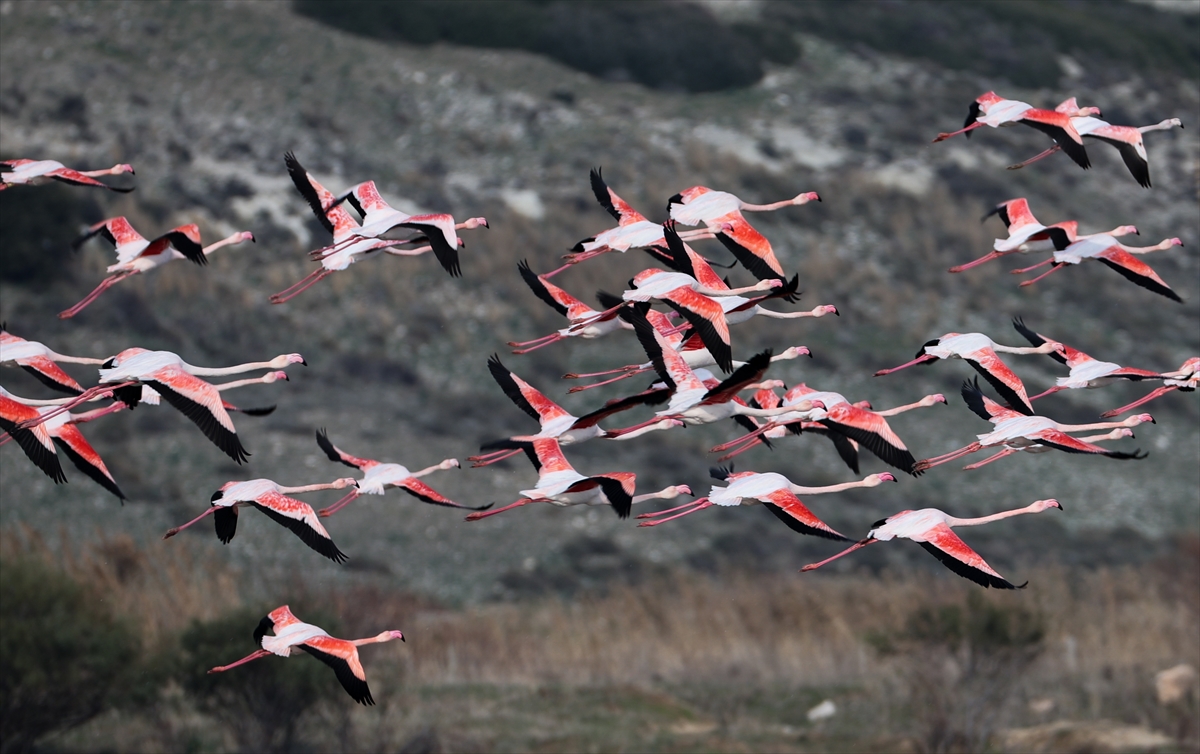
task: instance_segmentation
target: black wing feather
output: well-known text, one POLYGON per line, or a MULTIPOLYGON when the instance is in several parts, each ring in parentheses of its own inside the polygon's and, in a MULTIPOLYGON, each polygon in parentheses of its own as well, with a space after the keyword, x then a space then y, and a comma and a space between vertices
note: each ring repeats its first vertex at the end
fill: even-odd
POLYGON ((721 370, 727 373, 733 371, 733 362, 731 345, 723 340, 714 323, 701 315, 686 308, 670 300, 663 300, 666 304, 677 312, 691 325, 694 332, 699 336, 721 370))
POLYGON ((1033 415, 1032 409, 1021 396, 1004 382, 976 362, 969 359, 964 359, 986 380, 990 383, 997 392, 1007 403, 1009 408, 1026 415, 1033 415))
POLYGON ((1135 146, 1126 142, 1093 135, 1088 136, 1109 144, 1117 149, 1130 173, 1143 188, 1151 188, 1148 163, 1138 153, 1135 146))
POLYGON ((440 229, 432 225, 405 222, 397 225, 403 227, 415 230, 426 234, 435 256, 443 268, 453 277, 461 277, 462 273, 457 248, 452 247, 440 229))
POLYGON ((777 518, 795 532, 802 534, 815 536, 836 541, 850 541, 848 537, 807 525, 788 514, 783 508, 772 503, 763 501, 763 506, 767 509, 777 518))
POLYGON ((568 308, 559 302, 551 295, 542 282, 529 266, 527 260, 522 260, 518 265, 519 272, 525 282, 538 298, 557 311, 560 315, 565 316, 568 314, 568 308))
POLYGON ((760 280, 778 279, 785 283, 786 279, 774 271, 766 261, 739 244, 726 234, 722 232, 716 234, 716 238, 730 251, 746 270, 760 280))
POLYGON ((625 490, 620 481, 607 477, 593 477, 592 479, 597 482, 607 498, 610 504, 620 519, 628 518, 632 509, 632 497, 625 490))
POLYGON ((504 367, 497 354, 493 354, 488 361, 488 366, 490 373, 509 399, 532 418, 540 423, 540 415, 524 396, 509 371, 504 367))
POLYGON ((52 439, 58 447, 76 467, 79 470, 105 489, 119 498, 123 503, 126 497, 117 485, 97 468, 89 463, 69 445, 57 438, 52 439))
POLYGON ((1049 136, 1061 147, 1062 151, 1066 154, 1082 168, 1086 170, 1090 168, 1090 160, 1083 145, 1074 141, 1067 133, 1065 129, 1061 127, 1029 120, 1020 120, 1019 122, 1041 131, 1049 136))
POLYGON ((979 387, 978 382, 978 377, 975 377, 973 385, 971 381, 964 381, 960 391, 963 398, 969 408, 977 415, 986 421, 992 421, 992 416, 988 411, 984 402, 982 392, 979 387))
POLYGON ((50 478, 56 483, 66 483, 66 478, 56 453, 42 444, 31 429, 18 429, 15 422, 0 418, 0 429, 12 436, 30 460, 50 478))
POLYGON ((590 175, 590 182, 593 193, 599 204, 615 219, 620 220, 621 218, 620 212, 616 209, 612 203, 608 188, 602 177, 601 168, 592 168, 590 175))
POLYGON ((332 668, 338 680, 346 691, 356 702, 368 706, 375 704, 366 681, 355 676, 346 660, 302 643, 296 646, 332 668))
POLYGON ((1130 281, 1139 286, 1168 298, 1178 303, 1184 303, 1178 294, 1168 287, 1146 277, 1140 276, 1121 266, 1101 257, 1097 257, 1097 260, 1103 263, 1130 281))
POLYGON ((238 518, 238 509, 234 506, 221 506, 213 513, 215 531, 218 538, 223 544, 228 544, 235 535, 238 518))
POLYGON ((30 366, 21 364, 21 368, 33 376, 48 387, 57 391, 73 395, 79 395, 83 392, 58 382, 49 376, 30 366))
POLYGON ((203 251, 203 247, 198 243, 194 241, 185 234, 177 231, 171 231, 154 240, 168 239, 171 245, 193 263, 203 266, 208 264, 208 260, 203 251))
POLYGON ((886 463, 907 473, 918 476, 922 473, 914 470, 916 460, 908 449, 896 448, 885 441, 882 437, 857 427, 839 424, 827 419, 823 419, 819 422, 831 430, 858 442, 860 446, 865 447, 886 463))
POLYGON ((666 367, 661 348, 655 336, 655 331, 645 314, 651 306, 648 302, 637 302, 631 306, 622 308, 618 313, 621 318, 633 325, 638 340, 660 379, 665 383, 670 390, 674 390, 676 386, 666 367))
MULTIPOLYGON (((1013 319, 1013 326, 1032 346, 1039 347, 1045 343, 1044 337, 1028 328, 1024 323, 1022 317, 1017 317, 1013 319)), ((1051 352, 1047 355, 1062 364, 1067 364, 1067 359, 1057 352, 1051 352)))
POLYGON ((341 463, 352 468, 359 469, 356 465, 348 461, 344 460, 330 441, 324 428, 316 431, 316 439, 317 443, 331 461, 341 463))
POLYGON ((1002 578, 997 577, 970 566, 957 559, 928 542, 918 542, 923 548, 956 574, 987 588, 1006 589, 1015 589, 1024 588, 1027 583, 1017 586, 1002 578))
POLYGON ((289 529, 295 534, 309 547, 320 554, 338 563, 343 562, 349 558, 339 550, 331 539, 324 538, 302 521, 284 515, 268 507, 252 502, 251 504, 278 523, 289 529))
POLYGON ((220 424, 208 408, 180 394, 164 383, 152 379, 142 383, 150 386, 162 395, 161 397, 195 423, 214 444, 239 464, 246 462, 250 454, 242 446, 236 432, 232 432, 220 424))
POLYGON ((318 194, 309 181, 308 174, 296 158, 293 152, 289 151, 285 155, 285 163, 289 175, 295 187, 306 201, 319 222, 330 234, 334 233, 334 228, 326 213, 328 209, 323 206, 318 194))

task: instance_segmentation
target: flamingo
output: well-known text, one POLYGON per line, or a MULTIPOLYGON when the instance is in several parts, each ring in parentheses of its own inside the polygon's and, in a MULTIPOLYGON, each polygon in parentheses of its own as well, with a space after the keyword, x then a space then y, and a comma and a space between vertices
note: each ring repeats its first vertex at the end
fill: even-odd
POLYGON ((37 420, 42 414, 37 408, 17 399, 0 386, 0 429, 13 439, 32 462, 56 483, 65 483, 66 479, 58 459, 53 439, 48 429, 42 425, 37 425, 24 429, 21 424, 37 420))
POLYGON ((26 340, 7 331, 6 324, 0 324, 0 362, 6 366, 16 365, 27 371, 44 384, 57 391, 77 395, 83 392, 83 387, 74 379, 59 367, 56 362, 99 365, 104 363, 104 359, 66 356, 55 352, 40 342, 26 340))
POLYGON ((385 631, 373 637, 354 640, 345 640, 332 637, 319 627, 299 621, 291 612, 288 606, 284 605, 274 610, 261 620, 254 632, 255 643, 262 647, 246 657, 228 665, 215 667, 209 670, 209 674, 227 671, 240 665, 272 654, 283 657, 290 657, 293 647, 304 651, 332 668, 342 686, 356 702, 369 706, 374 703, 358 653, 358 647, 369 644, 384 643, 397 639, 404 641, 403 633, 398 630, 385 631), (274 631, 273 637, 266 634, 267 630, 274 631))
POLYGON ((872 543, 899 538, 914 540, 953 572, 987 588, 1006 589, 1024 588, 1028 582, 1017 586, 1005 579, 991 567, 957 535, 952 531, 953 527, 980 525, 1018 515, 1041 512, 1051 508, 1064 509, 1056 499, 1037 500, 1028 506, 977 518, 956 518, 936 508, 902 511, 875 523, 865 538, 838 554, 823 561, 804 566, 800 571, 811 571, 872 543))
MULTIPOLYGON (((580 417, 572 415, 549 399, 541 392, 504 367, 498 356, 493 354, 487 363, 490 373, 509 399, 542 426, 536 435, 514 437, 496 444, 505 446, 493 452, 468 458, 475 467, 486 466, 517 454, 521 450, 510 447, 510 441, 530 441, 535 439, 554 438, 562 445, 576 444, 595 438, 611 438, 610 433, 599 426, 599 422, 616 413, 642 405, 665 399, 665 393, 648 391, 626 398, 609 401, 602 408, 580 417)), ((663 419, 638 434, 678 426, 683 423, 672 419, 663 419)), ((626 440, 635 435, 627 434, 615 439, 626 440)), ((480 450, 491 450, 490 443, 480 450)))
POLYGON ((417 479, 436 471, 460 467, 458 461, 452 458, 418 471, 412 472, 402 465, 355 457, 339 449, 330 442, 324 428, 316 433, 317 443, 331 461, 338 462, 365 472, 364 478, 358 481, 355 488, 341 500, 317 513, 321 518, 332 515, 362 494, 383 495, 387 488, 399 488, 425 502, 435 505, 471 510, 485 510, 491 506, 474 507, 462 505, 445 497, 417 479))
POLYGON ((92 186, 101 187, 119 193, 130 193, 134 188, 120 188, 107 185, 93 178, 104 175, 135 174, 130 164, 118 164, 108 169, 89 171, 79 171, 66 167, 60 162, 49 160, 16 159, 0 161, 0 191, 19 184, 35 185, 55 180, 74 185, 92 186))
POLYGON ((329 483, 308 485, 296 487, 284 487, 269 479, 258 479, 227 482, 212 495, 210 506, 205 512, 185 524, 168 530, 162 539, 168 539, 213 513, 217 538, 225 545, 235 536, 239 507, 254 506, 298 536, 305 544, 318 553, 338 563, 345 561, 348 557, 338 549, 311 506, 287 495, 327 489, 343 489, 357 484, 353 478, 341 478, 329 483))
POLYGON ((1022 381, 1000 359, 996 352, 1019 354, 1043 354, 1053 352, 1061 352, 1062 344, 1049 340, 1039 346, 1030 348, 1002 346, 981 333, 948 333, 926 343, 913 360, 893 368, 876 371, 874 376, 883 376, 917 364, 930 363, 940 359, 960 358, 967 362, 986 379, 1009 404, 1027 414, 1034 413, 1022 381))
MULTIPOLYGON (((1184 128, 1179 118, 1170 118, 1153 125, 1139 127, 1125 126, 1115 126, 1098 118, 1084 115, 1071 118, 1072 125, 1081 136, 1095 139, 1115 147, 1119 152, 1129 172, 1142 187, 1150 188, 1151 184, 1147 154, 1142 135, 1151 131, 1168 130, 1174 127, 1184 128)), ((1061 145, 1056 145, 1025 161, 1009 166, 1009 170, 1018 169, 1049 156, 1061 150, 1061 145)))
POLYGON ((980 390, 977 377, 974 384, 964 381, 961 392, 965 402, 976 414, 994 425, 993 432, 979 435, 977 441, 957 450, 918 462, 915 469, 923 471, 989 447, 1003 446, 999 452, 984 460, 963 468, 971 470, 1021 451, 1042 452, 1051 447, 1070 453, 1094 454, 1122 460, 1132 459, 1139 460, 1146 456, 1138 451, 1131 453, 1109 451, 1091 443, 1098 440, 1113 439, 1133 435, 1121 433, 1084 438, 1072 437, 1066 433, 1099 429, 1129 428, 1146 422, 1155 423, 1150 414, 1141 414, 1117 423, 1110 422, 1079 425, 1061 424, 1043 416, 1023 414, 1001 406, 984 395, 980 390))
POLYGON ((632 327, 618 318, 616 307, 622 304, 622 300, 602 292, 598 294, 607 311, 602 313, 593 309, 561 288, 549 282, 545 276, 533 273, 525 259, 517 265, 523 279, 537 297, 568 319, 569 326, 548 335, 525 342, 510 341, 506 344, 517 349, 512 353, 525 354, 566 338, 575 337, 590 339, 598 338, 620 329, 628 329, 632 327))
MULTIPOLYGON (((593 194, 601 206, 618 221, 617 227, 609 229, 579 242, 566 257, 568 263, 542 276, 548 279, 571 266, 611 251, 624 252, 631 248, 642 248, 650 246, 661 246, 664 242, 662 226, 647 219, 622 199, 604 183, 600 167, 590 170, 590 181, 593 194)), ((712 238, 712 233, 706 231, 690 231, 685 234, 689 239, 712 238)))
POLYGON ((1038 222, 1029 209, 1027 199, 1017 198, 999 204, 983 217, 984 222, 991 215, 998 215, 1009 229, 1009 237, 1005 239, 996 239, 991 252, 971 262, 949 268, 949 272, 958 273, 992 260, 1014 253, 1061 251, 1080 239, 1103 235, 1118 237, 1139 233, 1134 225, 1123 225, 1101 234, 1078 235, 1078 221, 1066 221, 1047 226, 1038 222))
MULTIPOLYGON (((94 420, 125 408, 121 403, 115 403, 109 406, 82 413, 62 412, 35 428, 44 431, 78 469, 106 490, 120 499, 123 504, 126 497, 120 489, 99 454, 75 425, 94 420)), ((45 407, 36 409, 39 414, 49 412, 52 408, 45 407)), ((56 482, 60 481, 54 474, 42 468, 56 482)))
MULTIPOLYGON (((1161 379, 1163 375, 1151 371, 1121 366, 1115 363, 1098 361, 1085 353, 1065 345, 1062 352, 1053 352, 1049 354, 1053 359, 1070 367, 1069 376, 1057 378, 1055 385, 1042 393, 1031 397, 1031 401, 1066 389, 1095 388, 1104 386, 1120 380, 1135 381, 1150 379, 1161 379)), ((1015 329, 1036 347, 1042 344, 1048 339, 1026 327, 1021 318, 1015 318, 1013 324, 1015 329)))
MULTIPOLYGON (((1066 113, 1035 108, 1025 102, 1003 99, 990 90, 977 98, 971 107, 963 128, 952 133, 941 133, 932 141, 936 143, 960 134, 965 134, 969 138, 971 130, 986 125, 992 127, 1009 126, 1019 124, 1027 125, 1047 134, 1082 168, 1090 169, 1090 162, 1079 133, 1073 125, 1071 116, 1066 113)), ((1098 114, 1098 110, 1090 108, 1086 111, 1098 114)))
POLYGON ((149 241, 136 232, 125 217, 117 217, 93 225, 87 232, 72 243, 72 248, 77 248, 94 236, 101 235, 116 246, 118 262, 105 270, 110 275, 81 301, 58 315, 61 320, 75 316, 114 284, 134 275, 147 272, 178 259, 186 259, 200 265, 206 265, 208 256, 221 248, 256 240, 250 231, 240 231, 203 248, 200 243, 200 232, 197 225, 189 224, 175 228, 165 234, 149 241))
POLYGON ((1176 372, 1163 373, 1164 384, 1141 398, 1125 406, 1102 413, 1100 418, 1111 418, 1131 410, 1173 390, 1192 392, 1200 385, 1200 357, 1193 357, 1187 360, 1176 372))
POLYGON ((692 495, 688 485, 673 485, 654 493, 635 495, 636 474, 629 472, 613 472, 588 476, 578 473, 568 462, 562 452, 558 441, 553 438, 539 438, 521 444, 538 472, 539 478, 536 488, 520 491, 522 499, 501 508, 471 513, 466 517, 466 521, 474 521, 532 503, 544 502, 561 507, 576 505, 610 505, 621 519, 629 517, 632 505, 652 499, 673 499, 681 494, 692 495))
POLYGON ((1156 245, 1147 247, 1132 247, 1122 244, 1110 235, 1100 234, 1075 242, 1062 251, 1056 251, 1051 259, 1026 268, 1012 270, 1010 274, 1022 274, 1046 265, 1052 265, 1048 271, 1032 279, 1021 282, 1020 287, 1030 286, 1067 265, 1077 265, 1088 259, 1096 259, 1137 285, 1182 304, 1182 300, 1148 264, 1133 256, 1168 249, 1174 246, 1184 246, 1178 237, 1165 239, 1156 245))
POLYGON ((857 488, 873 488, 885 482, 897 482, 891 473, 873 474, 859 481, 819 487, 806 487, 794 484, 781 473, 733 472, 732 466, 728 468, 711 468, 710 475, 719 481, 729 481, 728 487, 712 487, 708 496, 675 508, 638 515, 639 519, 658 519, 640 523, 639 527, 655 526, 715 505, 728 506, 763 504, 778 518, 798 533, 842 541, 850 541, 816 517, 796 496, 831 493, 857 488))
POLYGON ((735 195, 701 186, 694 186, 672 196, 668 201, 668 211, 672 219, 685 225, 693 226, 716 223, 731 213, 748 211, 759 212, 772 211, 792 206, 802 206, 811 201, 821 202, 820 196, 815 192, 803 192, 791 199, 760 205, 745 202, 735 195))

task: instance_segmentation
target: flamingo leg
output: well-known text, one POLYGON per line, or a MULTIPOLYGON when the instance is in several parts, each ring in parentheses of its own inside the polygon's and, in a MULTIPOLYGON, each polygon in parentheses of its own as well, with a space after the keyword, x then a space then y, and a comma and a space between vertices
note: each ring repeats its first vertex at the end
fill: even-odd
POLYGON ((488 517, 515 508, 531 503, 540 501, 526 498, 500 508, 486 511, 480 511, 469 514, 465 519, 467 521, 473 521, 488 517))
POLYGON ((635 371, 631 371, 612 378, 581 386, 577 386, 570 388, 567 392, 571 394, 618 382, 636 376, 639 372, 635 371))
POLYGON ((707 500, 707 498, 702 498, 697 500, 689 501, 681 505, 658 511, 640 514, 635 518, 640 519, 646 519, 658 517, 693 507, 707 500))
POLYGON ((729 449, 734 446, 757 437, 765 432, 780 426, 780 425, 774 422, 768 422, 755 430, 728 442, 720 444, 711 448, 709 452, 722 452, 729 449))
POLYGON ((1036 400, 1040 398, 1060 391, 1067 388, 1058 386, 1054 386, 1043 392, 1034 396, 1030 397, 1030 401, 1036 400))
POLYGON ((335 271, 323 268, 319 268, 294 285, 287 289, 278 293, 272 295, 268 298, 272 304, 279 304, 287 301, 303 292, 322 279, 335 271))
POLYGON ((1000 257, 1004 256, 1013 252, 1005 252, 993 251, 983 256, 965 264, 952 267, 947 270, 951 273, 959 273, 1000 257))
POLYGON ((868 538, 857 543, 837 554, 820 562, 807 565, 799 569, 803 572, 814 570, 866 546, 874 542, 880 541, 873 538, 868 538))
POLYGON ((1045 158, 1061 150, 1061 146, 1056 144, 1035 156, 1022 162, 1008 166, 1007 170, 1015 170, 1020 169, 1030 164, 1045 158))
POLYGON ((76 304, 68 309, 58 314, 58 319, 65 319, 73 317, 85 308, 110 287, 116 283, 128 277, 132 276, 136 272, 120 272, 112 275, 105 279, 90 293, 86 297, 76 304))
POLYGON ((1011 270, 1009 274, 1023 274, 1032 271, 1048 264, 1052 264, 1055 260, 1052 257, 1039 263, 1028 267, 1011 270))
POLYGON ((208 674, 224 672, 233 668, 268 655, 273 653, 263 649, 259 649, 247 656, 233 663, 227 665, 215 667, 207 671, 208 674))
POLYGON ((553 337, 546 339, 542 342, 538 342, 534 345, 527 347, 514 349, 512 353, 519 355, 526 354, 535 351, 559 341, 566 338, 565 336, 556 333, 553 337))
POLYGON ((986 124, 978 121, 962 129, 948 133, 939 133, 932 143, 936 143, 961 134, 967 133, 986 124))
POLYGON ((1066 266, 1065 264, 1055 264, 1046 272, 1032 279, 1021 282, 1019 287, 1025 287, 1030 286, 1066 266))
MULTIPOLYGON (((564 255, 563 259, 567 260, 567 266, 571 266, 614 250, 609 247, 604 247, 600 249, 594 249, 589 251, 579 252, 564 255)), ((555 274, 565 268, 560 268, 551 274, 555 274)), ((548 274, 542 277, 548 277, 548 274)))
POLYGON ((330 506, 317 512, 319 517, 327 517, 332 515, 347 505, 359 496, 359 489, 353 489, 341 499, 330 506))
POLYGON ((982 446, 978 441, 967 446, 943 455, 930 458, 920 461, 916 464, 915 468, 923 471, 980 450, 982 446))
POLYGON ((12 435, 6 432, 0 437, 0 446, 2 446, 8 442, 12 439, 12 435))
POLYGON ((521 453, 520 449, 513 450, 499 451, 481 456, 476 456, 468 458, 472 462, 472 468, 481 468, 504 460, 521 453))
POLYGON ((899 366, 888 369, 883 369, 876 372, 873 376, 882 376, 907 368, 911 366, 936 360, 938 357, 927 354, 924 354, 916 358, 899 366))
POLYGON ((1101 418, 1111 418, 1131 410, 1167 393, 1178 388, 1178 386, 1172 385, 1168 385, 1157 388, 1141 398, 1125 406, 1107 411, 1101 414, 1101 418))
POLYGON ((1018 450, 1007 448, 984 460, 964 467, 964 470, 973 470, 1010 455, 1019 452, 1018 450))
POLYGON ((639 527, 652 527, 687 515, 712 506, 712 502, 706 499, 701 501, 696 501, 689 509, 671 516, 651 521, 644 521, 638 524, 639 527))
POLYGON ((552 341, 563 337, 560 333, 556 332, 544 336, 527 341, 520 342, 512 341, 507 342, 507 345, 514 347, 522 347, 542 343, 545 341, 552 341))
POLYGON ((207 516, 218 510, 219 506, 212 505, 199 516, 192 520, 180 526, 168 530, 164 535, 163 540, 168 539, 174 536, 183 530, 199 522, 207 516))
POLYGON ((621 429, 608 431, 608 437, 615 439, 638 430, 646 428, 656 424, 663 419, 668 417, 655 416, 655 417, 644 422, 621 429))
POLYGON ((598 377, 606 376, 628 371, 642 371, 641 365, 627 365, 620 368, 591 373, 568 373, 563 375, 562 379, 574 379, 598 377))
POLYGON ((759 438, 755 438, 743 446, 732 451, 718 458, 718 461, 724 461, 729 460, 759 445, 763 444, 763 441, 759 438))
POLYGON ((105 397, 111 397, 113 392, 117 389, 138 384, 135 380, 114 385, 109 384, 95 386, 86 390, 66 403, 56 407, 51 411, 41 414, 39 417, 21 422, 17 425, 19 429, 26 429, 36 426, 98 396, 105 397))

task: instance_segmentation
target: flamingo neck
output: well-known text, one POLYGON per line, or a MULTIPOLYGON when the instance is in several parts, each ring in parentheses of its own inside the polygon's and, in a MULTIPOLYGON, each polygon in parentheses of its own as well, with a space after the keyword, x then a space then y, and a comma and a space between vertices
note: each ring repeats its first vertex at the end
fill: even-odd
POLYGON ((1169 130, 1177 125, 1181 125, 1180 120, 1172 118, 1164 120, 1156 124, 1140 127, 1137 130, 1142 133, 1150 131, 1165 130, 1169 130))
POLYGON ((946 515, 946 524, 951 527, 983 525, 995 521, 1019 515, 1040 512, 1036 507, 1036 502, 1028 506, 1016 509, 976 518, 957 518, 946 515))
POLYGON ((243 234, 239 232, 203 248, 202 253, 208 256, 219 249, 229 245, 238 244, 246 240, 243 234))

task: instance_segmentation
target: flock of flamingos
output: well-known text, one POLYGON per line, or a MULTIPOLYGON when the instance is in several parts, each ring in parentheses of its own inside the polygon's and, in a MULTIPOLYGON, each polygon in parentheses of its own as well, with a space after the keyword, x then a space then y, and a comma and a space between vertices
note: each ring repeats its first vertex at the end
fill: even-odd
MULTIPOLYGON (((1119 421, 1067 426, 1035 412, 1034 401, 1056 391, 1100 387, 1121 380, 1157 382, 1159 386, 1139 400, 1103 414, 1112 418, 1173 390, 1193 391, 1200 379, 1200 356, 1169 372, 1128 367, 1096 359, 1017 320, 1012 324, 1030 346, 1002 346, 983 333, 947 333, 922 345, 913 360, 876 375, 956 357, 971 365, 999 397, 988 397, 976 377, 960 390, 968 407, 993 428, 957 451, 918 461, 887 422, 895 414, 947 401, 940 393, 886 411, 805 385, 764 378, 771 362, 810 354, 803 345, 734 360, 730 328, 755 316, 780 319, 815 318, 839 312, 830 304, 792 313, 769 308, 798 300, 798 275, 788 276, 768 241, 743 213, 776 210, 821 200, 814 192, 766 205, 752 205, 728 193, 696 185, 668 199, 669 220, 664 225, 647 220, 606 185, 599 170, 592 170, 590 187, 617 224, 578 243, 561 268, 538 275, 523 261, 518 270, 534 294, 568 320, 563 328, 533 341, 509 344, 518 355, 570 338, 596 339, 622 329, 633 331, 646 357, 602 373, 565 375, 600 380, 570 389, 572 393, 646 374, 652 385, 574 417, 492 355, 487 368, 505 395, 539 424, 539 431, 496 440, 468 459, 478 468, 524 452, 538 473, 538 482, 508 506, 471 508, 443 496, 419 478, 460 465, 454 458, 419 470, 348 454, 318 430, 315 440, 330 460, 362 471, 362 477, 288 488, 268 479, 228 482, 215 492, 202 515, 165 533, 168 538, 212 515, 218 539, 227 544, 235 535, 239 508, 252 506, 295 533, 308 547, 338 563, 345 559, 321 521, 363 494, 381 495, 396 487, 430 504, 469 510, 472 522, 530 503, 609 506, 625 519, 635 503, 693 495, 686 483, 637 496, 634 472, 580 473, 567 461, 563 448, 596 438, 622 442, 648 433, 733 419, 746 433, 712 449, 725 459, 797 433, 825 436, 856 475, 862 448, 911 476, 987 448, 997 452, 966 470, 1018 453, 1053 450, 1134 460, 1145 454, 1106 449, 1097 443, 1132 437, 1132 427, 1155 420, 1145 413, 1119 421), (597 310, 550 281, 560 273, 599 255, 640 248, 658 264, 637 274, 621 295, 600 293, 597 310), (1033 397, 999 354, 1045 354, 1070 369, 1052 387, 1033 397), (290 495, 324 489, 349 490, 340 501, 318 512, 290 495), (726 266, 708 259, 689 245, 705 239, 717 239, 736 259, 726 266), (615 430, 599 426, 611 416, 640 407, 655 413, 640 423, 615 430), (736 288, 717 269, 739 265, 757 282, 736 288), (1077 438, 1071 432, 1104 432, 1077 438)), ((173 353, 132 347, 106 359, 68 356, 0 330, 1 360, 22 367, 68 399, 26 401, 0 388, 0 427, 54 482, 65 482, 57 450, 89 477, 122 500, 121 489, 78 425, 143 404, 169 403, 197 425, 209 440, 239 464, 247 458, 230 413, 265 414, 274 408, 240 409, 221 395, 238 386, 287 380, 286 366, 306 363, 298 353, 224 368, 195 367, 173 353), (85 389, 57 363, 99 365, 99 383, 85 389), (268 369, 263 377, 215 384, 205 378, 268 369), (104 407, 75 413, 85 403, 104 400, 104 407)), ((387 204, 370 180, 338 196, 326 189, 289 152, 284 161, 295 186, 333 240, 309 255, 320 265, 299 283, 270 297, 273 304, 288 301, 329 275, 373 254, 415 256, 430 252, 451 276, 461 276, 459 231, 488 227, 484 217, 458 222, 448 214, 408 215, 387 204)), ((956 273, 1009 254, 1050 254, 1042 261, 1015 273, 1050 267, 1023 287, 1066 267, 1094 259, 1149 291, 1179 302, 1179 297, 1138 255, 1182 244, 1174 237, 1152 247, 1128 247, 1116 239, 1138 231, 1128 224, 1104 233, 1079 234, 1076 220, 1040 224, 1023 197, 1000 203, 993 210, 1009 231, 980 259, 949 269, 956 273)), ((977 98, 961 131, 940 134, 935 142, 985 126, 1028 125, 1049 135, 1054 146, 1016 168, 1060 151, 1087 169, 1085 138, 1116 146, 1137 183, 1151 186, 1142 133, 1181 125, 1177 118, 1142 128, 1109 125, 1072 98, 1050 111, 988 93, 977 98)), ((798 498, 897 481, 892 473, 876 473, 854 482, 823 487, 802 487, 779 473, 735 472, 732 466, 711 469, 720 485, 685 505, 640 515, 640 526, 655 526, 709 507, 762 504, 795 532, 846 542, 798 498)), ((916 541, 952 571, 987 588, 1016 589, 951 530, 1063 506, 1049 499, 979 518, 958 518, 933 508, 901 511, 873 524, 865 538, 807 571, 876 542, 900 538, 916 541)), ((180 258, 202 266, 218 248, 255 240, 244 231, 204 247, 197 225, 185 225, 148 239, 119 216, 97 224, 76 240, 76 246, 98 236, 116 247, 117 260, 95 291, 58 316, 74 317, 112 285, 180 258)), ((271 654, 287 657, 297 648, 329 664, 355 702, 373 703, 356 647, 405 637, 397 630, 349 642, 299 620, 283 605, 266 616, 254 631, 255 653, 209 672, 221 672, 271 654)), ((130 165, 80 172, 50 160, 2 162, 0 189, 52 180, 125 192, 96 178, 134 172, 130 165)))

